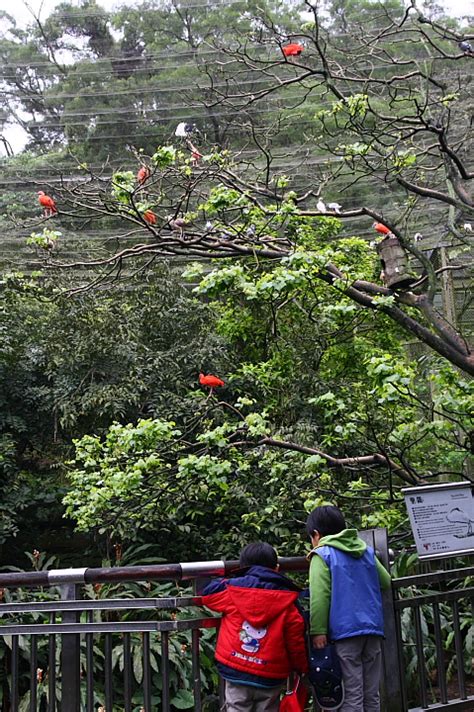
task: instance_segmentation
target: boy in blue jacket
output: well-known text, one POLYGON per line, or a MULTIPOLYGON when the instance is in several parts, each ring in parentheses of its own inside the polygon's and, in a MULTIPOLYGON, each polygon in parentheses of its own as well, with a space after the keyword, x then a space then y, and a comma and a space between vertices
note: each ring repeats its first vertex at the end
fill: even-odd
POLYGON ((310 584, 310 632, 314 648, 323 648, 330 642, 334 642, 341 665, 345 690, 345 700, 339 712, 380 712, 379 688, 381 672, 381 642, 384 632, 381 590, 390 587, 390 575, 376 557, 373 549, 358 537, 356 529, 348 529, 341 511, 336 507, 327 505, 316 508, 308 517, 306 527, 312 546, 309 580, 310 584))

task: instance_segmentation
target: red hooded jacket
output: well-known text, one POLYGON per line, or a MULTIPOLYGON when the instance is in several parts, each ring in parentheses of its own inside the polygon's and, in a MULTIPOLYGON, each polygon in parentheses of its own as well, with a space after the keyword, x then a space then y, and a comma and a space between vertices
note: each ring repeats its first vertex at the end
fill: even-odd
POLYGON ((217 661, 228 667, 263 678, 284 679, 293 671, 306 672, 308 668, 304 618, 295 604, 299 591, 283 588, 285 582, 294 590, 292 582, 279 574, 263 567, 252 567, 248 574, 263 573, 262 584, 252 575, 224 582, 224 589, 202 597, 202 603, 207 607, 222 614, 215 656, 217 661), (244 586, 247 578, 251 587, 244 586), (274 586, 272 579, 278 580, 274 586))

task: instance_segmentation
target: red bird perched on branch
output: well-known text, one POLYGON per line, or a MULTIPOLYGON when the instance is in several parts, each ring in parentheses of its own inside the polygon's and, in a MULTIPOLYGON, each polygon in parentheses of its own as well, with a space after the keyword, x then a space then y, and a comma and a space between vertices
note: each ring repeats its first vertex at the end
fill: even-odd
POLYGON ((138 170, 136 178, 139 184, 143 184, 147 181, 151 174, 149 169, 147 166, 143 166, 138 170))
POLYGON ((382 223, 375 223, 374 222, 373 227, 379 234, 388 235, 391 231, 389 228, 382 223))
POLYGON ((281 48, 283 53, 285 57, 294 56, 299 56, 302 52, 304 50, 304 46, 299 43, 291 43, 281 48))
POLYGON ((202 372, 199 375, 199 383, 204 386, 212 388, 217 387, 221 387, 225 385, 224 381, 216 376, 210 374, 205 376, 202 372))
POLYGON ((148 209, 143 213, 143 217, 146 222, 151 225, 155 225, 157 222, 157 218, 156 214, 152 211, 148 209))
POLYGON ((38 201, 44 209, 44 216, 49 217, 57 213, 57 207, 55 201, 49 196, 44 193, 44 191, 38 191, 38 201))

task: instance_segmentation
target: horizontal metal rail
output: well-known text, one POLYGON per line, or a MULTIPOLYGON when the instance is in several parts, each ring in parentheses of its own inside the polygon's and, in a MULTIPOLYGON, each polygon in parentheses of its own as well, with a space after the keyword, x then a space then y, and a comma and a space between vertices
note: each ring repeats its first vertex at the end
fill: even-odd
POLYGON ((219 623, 219 617, 202 618, 160 621, 128 621, 92 623, 94 622, 74 623, 6 625, 0 627, 0 635, 16 635, 20 633, 26 635, 32 635, 106 633, 140 632, 175 632, 196 629, 216 628, 219 623))
POLYGON ((463 598, 474 598, 474 587, 458 590, 454 590, 446 592, 437 592, 428 594, 418 595, 413 598, 403 599, 399 599, 394 602, 395 608, 396 610, 414 607, 418 607, 422 605, 438 602, 438 603, 456 600, 463 598))
MULTIPOLYGON (((99 568, 77 568, 32 572, 19 572, 0 574, 0 587, 9 588, 24 586, 29 587, 45 587, 69 584, 116 583, 159 580, 164 581, 190 580, 200 577, 225 576, 239 569, 239 562, 234 560, 217 560, 185 563, 175 563, 155 565, 99 568)), ((279 563, 281 571, 303 571, 308 569, 309 563, 305 557, 279 557, 279 563)))
MULTIPOLYGON (((93 600, 83 599, 67 601, 62 600, 42 602, 0 604, 0 615, 21 612, 47 612, 99 610, 140 609, 175 609, 183 607, 201 605, 202 596, 189 597, 148 598, 126 599, 109 599, 93 600)), ((0 627, 0 632, 4 629, 0 627)))
POLYGON ((415 586, 426 585, 448 581, 463 579, 469 577, 474 576, 474 566, 468 566, 468 567, 422 574, 420 574, 393 579, 392 584, 394 589, 406 588, 410 586, 415 586))

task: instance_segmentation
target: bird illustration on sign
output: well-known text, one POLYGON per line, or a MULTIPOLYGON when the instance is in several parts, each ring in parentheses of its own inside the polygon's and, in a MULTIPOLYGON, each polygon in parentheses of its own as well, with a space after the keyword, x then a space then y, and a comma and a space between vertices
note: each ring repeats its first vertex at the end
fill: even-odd
POLYGON ((447 521, 454 524, 461 524, 468 527, 465 534, 453 534, 457 538, 465 538, 469 537, 474 536, 474 528, 473 530, 474 520, 461 509, 458 507, 456 507, 451 509, 449 513, 446 516, 447 521))

